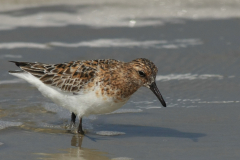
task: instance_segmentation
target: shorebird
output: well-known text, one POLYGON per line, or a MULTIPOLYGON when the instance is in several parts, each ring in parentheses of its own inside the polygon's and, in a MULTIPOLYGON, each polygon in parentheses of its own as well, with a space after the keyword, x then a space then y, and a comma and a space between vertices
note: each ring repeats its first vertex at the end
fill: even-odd
POLYGON ((14 71, 9 71, 9 74, 16 76, 25 80, 36 87, 44 96, 49 98, 58 105, 67 109, 72 112, 71 119, 71 123, 75 126, 76 117, 78 116, 80 122, 78 128, 78 133, 84 134, 82 127, 82 117, 94 114, 101 114, 113 112, 123 106, 129 99, 133 93, 137 91, 140 87, 144 86, 150 89, 158 98, 163 106, 166 107, 166 104, 156 85, 155 80, 158 70, 154 63, 147 59, 143 58, 139 58, 126 63, 112 59, 84 60, 73 61, 59 64, 47 64, 35 62, 34 63, 28 62, 23 62, 9 61, 16 64, 22 70, 14 71))

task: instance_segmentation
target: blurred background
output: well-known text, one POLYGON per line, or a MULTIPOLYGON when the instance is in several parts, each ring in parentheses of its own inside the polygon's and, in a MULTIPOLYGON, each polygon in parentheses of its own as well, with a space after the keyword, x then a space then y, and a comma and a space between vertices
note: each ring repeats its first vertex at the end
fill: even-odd
POLYGON ((240 84, 240 0, 97 0, 0 0, 0 155, 1 159, 91 159, 111 159, 124 160, 135 159, 139 160, 154 159, 169 159, 200 160, 204 159, 219 160, 235 160, 240 158, 240 128, 239 124, 240 84), (88 134, 80 136, 73 132, 69 133, 66 130, 70 122, 70 113, 42 96, 38 90, 24 81, 8 74, 8 71, 18 69, 8 60, 50 63, 60 63, 74 60, 103 59, 115 59, 127 62, 137 58, 147 58, 154 62, 158 68, 157 84, 167 104, 167 108, 162 108, 155 96, 146 88, 142 88, 134 94, 125 106, 111 114, 90 116, 83 119, 83 126, 88 134))

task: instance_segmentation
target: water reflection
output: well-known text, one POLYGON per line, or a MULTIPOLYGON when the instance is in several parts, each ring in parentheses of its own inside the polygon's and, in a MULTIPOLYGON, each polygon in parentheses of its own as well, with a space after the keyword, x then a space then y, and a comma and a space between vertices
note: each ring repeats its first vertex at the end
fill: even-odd
POLYGON ((37 154, 43 156, 39 159, 47 160, 51 160, 55 159, 60 160, 81 160, 96 160, 94 159, 103 160, 109 160, 109 159, 106 155, 108 154, 105 152, 103 152, 92 149, 82 148, 82 144, 84 137, 84 136, 78 134, 74 134, 72 137, 71 142, 71 148, 63 149, 60 151, 64 153, 55 153, 51 154, 41 153, 37 154))

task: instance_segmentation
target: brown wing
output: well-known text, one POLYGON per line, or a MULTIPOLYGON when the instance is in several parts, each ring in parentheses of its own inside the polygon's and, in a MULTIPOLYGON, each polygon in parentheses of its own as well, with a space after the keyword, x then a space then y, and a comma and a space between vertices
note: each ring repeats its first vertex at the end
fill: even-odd
POLYGON ((71 92, 77 92, 79 91, 85 86, 89 83, 94 81, 95 77, 99 76, 98 75, 98 71, 106 71, 113 67, 114 64, 120 62, 115 60, 109 59, 105 59, 107 60, 99 60, 77 61, 72 61, 67 63, 55 64, 46 64, 35 62, 36 63, 24 62, 20 62, 10 61, 13 62, 19 67, 23 70, 30 73, 34 76, 40 79, 45 84, 57 87, 64 91, 71 92))
POLYGON ((36 63, 22 62, 13 62, 23 70, 30 73, 41 80, 43 83, 60 88, 61 90, 71 92, 77 92, 81 90, 88 82, 92 82, 94 79, 97 73, 97 66, 98 62, 97 60, 95 61, 72 61, 67 63, 57 64, 46 64, 35 62, 36 63))

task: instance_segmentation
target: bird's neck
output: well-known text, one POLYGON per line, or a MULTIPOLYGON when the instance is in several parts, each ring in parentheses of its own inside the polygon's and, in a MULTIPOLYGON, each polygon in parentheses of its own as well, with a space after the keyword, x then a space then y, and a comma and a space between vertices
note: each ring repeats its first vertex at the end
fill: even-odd
POLYGON ((102 75, 99 75, 100 79, 99 78, 101 88, 102 88, 101 92, 102 94, 110 97, 114 97, 117 101, 124 101, 127 99, 129 99, 132 94, 138 90, 141 86, 138 85, 138 83, 135 83, 132 78, 133 71, 131 67, 131 66, 126 63, 123 63, 121 67, 116 67, 116 68, 106 72, 102 75))

